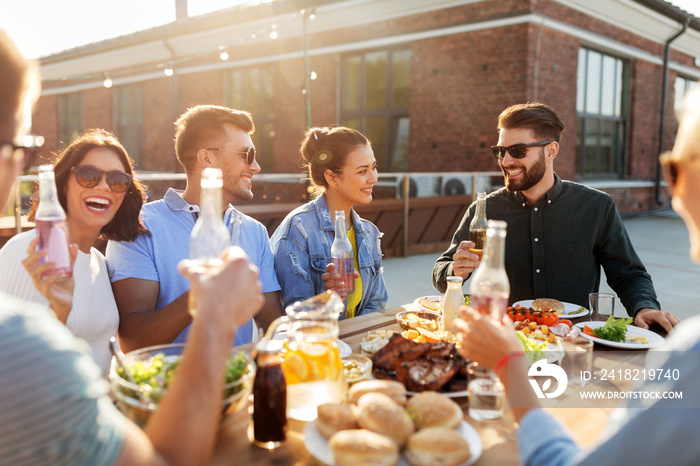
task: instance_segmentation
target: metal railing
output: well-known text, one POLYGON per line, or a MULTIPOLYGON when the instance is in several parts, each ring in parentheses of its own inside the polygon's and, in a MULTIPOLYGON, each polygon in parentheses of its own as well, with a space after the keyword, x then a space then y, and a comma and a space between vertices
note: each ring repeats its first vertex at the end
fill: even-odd
MULTIPOLYGON (((499 170, 489 172, 400 172, 384 173, 379 175, 378 186, 395 188, 398 196, 403 197, 403 220, 404 224, 402 241, 404 254, 408 249, 409 216, 410 182, 412 178, 425 177, 433 177, 452 178, 462 176, 471 178, 470 192, 474 201, 479 185, 479 179, 503 176, 499 170)), ((255 180, 259 182, 269 182, 303 184, 308 183, 307 174, 298 174, 282 173, 280 174, 255 174, 255 180)), ((23 175, 17 177, 14 215, 16 233, 21 233, 22 228, 21 221, 22 212, 21 208, 22 204, 20 182, 30 182, 39 180, 37 175, 23 175)), ((186 173, 136 173, 136 178, 142 181, 186 181, 186 173)))

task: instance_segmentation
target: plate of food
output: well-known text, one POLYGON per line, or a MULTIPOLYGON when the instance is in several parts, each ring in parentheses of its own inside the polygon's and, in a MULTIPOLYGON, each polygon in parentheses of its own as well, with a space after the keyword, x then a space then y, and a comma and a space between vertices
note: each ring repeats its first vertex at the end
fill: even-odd
POLYGON ((372 357, 372 374, 374 378, 397 381, 404 385, 407 391, 413 393, 428 391, 436 391, 448 397, 463 397, 467 395, 467 361, 459 355, 455 342, 443 341, 415 342, 398 333, 393 333, 389 339, 372 357))
POLYGON ((519 306, 528 308, 532 308, 536 310, 546 310, 553 311, 560 315, 565 316, 568 318, 579 318, 587 315, 591 312, 584 307, 579 305, 548 298, 539 298, 534 300, 522 300, 513 304, 513 306, 519 306))
POLYGON ((575 324, 581 331, 581 336, 602 345, 623 349, 645 349, 654 348, 664 343, 665 339, 654 332, 631 325, 632 319, 615 319, 611 316, 606 322, 599 321, 589 322, 583 322, 575 324))
MULTIPOLYGON (((317 427, 318 419, 306 425, 303 432, 304 440, 304 444, 308 451, 318 460, 328 465, 335 465, 334 454, 328 439, 321 434, 317 427)), ((472 426, 463 420, 455 429, 467 443, 469 447, 469 459, 459 464, 462 466, 468 466, 473 464, 478 460, 482 453, 483 447, 479 434, 472 426)), ((405 459, 405 452, 401 452, 397 463, 396 464, 400 466, 409 466, 410 463, 405 459)), ((376 455, 387 455, 377 450, 376 455)), ((375 464, 386 464, 378 462, 375 464)), ((366 458, 368 462, 371 458, 366 458)), ((393 441, 389 440, 392 445, 393 441)))
POLYGON ((422 296, 414 300, 414 304, 420 308, 426 311, 435 312, 439 313, 441 309, 441 305, 442 295, 432 295, 430 296, 422 296))

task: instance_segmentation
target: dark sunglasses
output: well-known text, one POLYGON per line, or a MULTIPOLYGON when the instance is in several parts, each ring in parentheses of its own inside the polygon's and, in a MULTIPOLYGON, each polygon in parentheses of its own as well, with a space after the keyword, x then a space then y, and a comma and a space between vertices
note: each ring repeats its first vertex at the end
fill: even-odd
POLYGON ((106 175, 107 184, 113 192, 122 193, 128 189, 132 182, 132 176, 126 173, 119 171, 103 171, 91 166, 75 166, 71 168, 79 185, 83 187, 90 188, 97 186, 101 182, 103 175, 106 175))
MULTIPOLYGON (((44 143, 44 137, 30 134, 22 137, 22 144, 20 145, 13 142, 0 142, 0 150, 2 151, 6 150, 6 147, 10 147, 13 152, 22 151, 21 166, 21 172, 26 172, 32 165, 36 157, 44 143)), ((18 157, 18 163, 20 160, 18 157)))
POLYGON ((205 150, 212 151, 228 152, 231 153, 244 154, 247 165, 251 165, 255 162, 256 154, 256 150, 254 146, 250 146, 246 151, 242 151, 226 150, 215 148, 209 148, 205 150))
POLYGON ((498 161, 504 158, 507 151, 513 158, 519 159, 525 157, 527 153, 527 149, 531 147, 539 147, 547 145, 555 141, 540 141, 527 144, 522 143, 516 144, 509 146, 501 146, 495 145, 490 147, 494 156, 498 161))

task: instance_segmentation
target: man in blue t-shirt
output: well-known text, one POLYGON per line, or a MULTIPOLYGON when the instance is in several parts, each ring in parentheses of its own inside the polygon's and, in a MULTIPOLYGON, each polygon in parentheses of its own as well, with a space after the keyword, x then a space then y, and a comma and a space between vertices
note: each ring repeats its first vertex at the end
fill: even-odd
MULTIPOLYGON (((177 159, 184 168, 187 176, 186 188, 182 193, 170 188, 163 199, 146 204, 142 210, 142 219, 149 232, 131 242, 108 242, 106 255, 115 298, 120 314, 119 338, 123 348, 129 350, 152 345, 185 341, 192 320, 188 311, 188 283, 176 270, 177 263, 188 256, 190 235, 199 213, 201 172, 208 167, 221 169, 223 173, 224 220, 229 226, 236 211, 232 204, 253 199, 252 179, 261 169, 255 157, 256 153, 251 136, 254 131, 253 119, 248 112, 212 105, 201 105, 188 110, 176 120, 175 147, 177 159)), ((259 222, 242 214, 241 245, 251 262, 259 268, 265 305, 256 318, 259 328, 266 328, 273 320, 282 315, 280 288, 274 270, 274 262, 266 228, 259 222)), ((235 345, 252 342, 255 327, 252 320, 238 330, 235 345)))

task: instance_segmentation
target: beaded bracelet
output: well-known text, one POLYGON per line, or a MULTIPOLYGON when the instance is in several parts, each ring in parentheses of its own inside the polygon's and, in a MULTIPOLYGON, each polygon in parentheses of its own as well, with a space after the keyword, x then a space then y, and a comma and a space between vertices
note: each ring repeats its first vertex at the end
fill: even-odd
POLYGON ((524 357, 524 353, 523 352, 519 352, 515 351, 517 352, 510 352, 496 363, 494 370, 495 373, 499 372, 501 368, 508 364, 508 363, 511 358, 520 357, 524 357))

